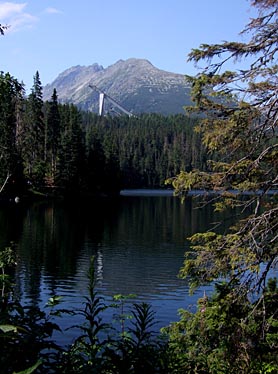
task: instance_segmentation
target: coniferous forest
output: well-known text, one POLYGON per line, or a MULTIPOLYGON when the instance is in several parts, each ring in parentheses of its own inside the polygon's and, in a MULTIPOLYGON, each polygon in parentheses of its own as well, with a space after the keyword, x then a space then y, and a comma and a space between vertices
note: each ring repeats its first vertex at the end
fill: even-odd
POLYGON ((189 171, 193 168, 205 168, 206 154, 199 137, 193 130, 195 121, 184 115, 163 116, 158 114, 151 114, 130 117, 126 116, 114 117, 110 116, 102 117, 90 112, 83 112, 71 104, 59 104, 57 91, 54 89, 51 101, 43 102, 43 90, 38 71, 34 77, 34 83, 30 94, 26 97, 23 86, 9 74, 0 73, 0 105, 1 123, 0 148, 1 152, 0 181, 4 193, 22 195, 26 189, 48 194, 65 195, 75 193, 90 195, 102 193, 114 193, 123 188, 163 187, 165 179, 172 177, 182 170, 189 171))
MULTIPOLYGON (((59 309, 59 295, 55 295, 47 301, 48 312, 32 305, 22 306, 13 296, 16 255, 12 245, 0 251, 1 282, 0 315, 0 337, 1 341, 0 372, 22 374, 39 373, 158 374, 222 374, 276 374, 278 370, 278 282, 277 278, 278 256, 278 129, 277 64, 278 0, 253 0, 250 5, 257 11, 257 17, 251 19, 242 32, 247 38, 246 42, 225 41, 219 44, 203 44, 189 54, 188 61, 207 63, 201 73, 187 78, 191 85, 193 106, 186 109, 190 113, 195 113, 196 118, 180 115, 165 117, 155 114, 136 117, 100 117, 94 114, 81 112, 74 105, 59 105, 56 89, 49 102, 44 102, 39 73, 35 74, 31 93, 26 95, 22 84, 8 74, 0 73, 0 193, 14 196, 31 191, 38 193, 64 195, 93 195, 113 193, 127 187, 162 187, 168 177, 177 195, 185 197, 191 189, 203 189, 215 193, 204 196, 203 204, 212 203, 216 211, 225 212, 232 210, 237 221, 220 233, 216 222, 210 231, 195 233, 189 238, 191 248, 185 252, 185 260, 178 276, 188 282, 192 291, 203 285, 213 285, 214 293, 200 297, 195 310, 179 310, 179 320, 162 329, 159 335, 154 333, 155 316, 149 304, 134 304, 128 316, 124 312, 125 295, 117 295, 111 307, 118 307, 117 319, 122 322, 122 331, 116 331, 112 324, 106 324, 102 318, 107 308, 95 287, 94 259, 92 259, 88 276, 88 294, 78 311, 59 309), (61 330, 52 317, 77 314, 86 322, 76 327, 80 333, 70 346, 64 348, 56 344, 53 332, 61 330), (247 69, 235 64, 242 61, 247 63, 247 69), (233 71, 227 70, 227 62, 232 62, 233 71)), ((6 29, 0 23, 0 35, 6 29)))

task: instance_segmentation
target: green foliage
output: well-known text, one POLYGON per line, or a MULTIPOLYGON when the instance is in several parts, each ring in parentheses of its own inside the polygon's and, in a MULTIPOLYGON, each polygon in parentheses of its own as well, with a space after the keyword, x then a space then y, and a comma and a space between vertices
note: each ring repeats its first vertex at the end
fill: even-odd
POLYGON ((24 163, 25 170, 25 174, 32 183, 39 186, 43 183, 43 179, 45 171, 45 128, 43 106, 42 85, 40 79, 39 72, 37 71, 34 77, 32 90, 26 102, 26 109, 24 115, 24 127, 23 125, 24 138, 21 145, 21 152, 24 163))
POLYGON ((206 169, 206 149, 201 143, 199 134, 193 132, 193 126, 198 121, 184 115, 163 116, 158 114, 151 114, 134 117, 123 116, 117 117, 101 117, 92 113, 82 112, 72 105, 58 103, 58 94, 55 89, 49 102, 43 103, 42 86, 38 72, 36 72, 31 94, 25 99, 23 87, 9 73, 0 75, 0 115, 0 191, 5 188, 12 197, 24 194, 26 189, 31 189, 42 193, 68 195, 76 194, 91 195, 105 193, 112 194, 123 188, 146 187, 163 187, 165 179, 174 176, 182 170, 191 170, 195 168, 206 169))
POLYGON ((82 184, 82 174, 85 156, 84 153, 84 147, 81 126, 81 116, 79 110, 72 105, 66 106, 61 110, 61 125, 63 129, 61 136, 60 150, 58 156, 58 163, 57 167, 58 171, 58 184, 71 192, 73 191, 77 192, 80 188, 82 184))
MULTIPOLYGON (((21 123, 19 114, 22 109, 24 92, 23 87, 17 80, 8 73, 4 74, 2 71, 0 74, 0 166, 0 185, 3 185, 4 181, 9 182, 13 179, 14 183, 18 177, 19 178, 18 172, 20 163, 18 144, 20 140, 20 133, 21 123)), ((3 188, 0 187, 1 193, 3 188)))
MULTIPOLYGON (((132 322, 126 328, 126 335, 116 331, 113 326, 102 322, 102 314, 108 308, 103 303, 102 298, 98 296, 95 288, 94 259, 92 257, 88 277, 89 281, 88 288, 88 295, 85 299, 84 307, 79 310, 65 310, 56 308, 62 299, 58 296, 54 296, 49 299, 46 307, 51 309, 49 313, 34 306, 22 306, 17 300, 1 298, 0 323, 0 334, 1 352, 0 361, 1 373, 26 374, 35 372, 39 374, 50 373, 96 373, 100 374, 117 373, 154 373, 165 372, 168 365, 166 360, 167 342, 162 340, 151 330, 155 323, 155 316, 150 306, 144 303, 140 304, 134 304, 130 311, 132 322), (72 345, 64 348, 57 346, 52 339, 53 332, 61 331, 58 325, 52 321, 53 316, 60 316, 64 313, 78 314, 84 323, 73 328, 78 328, 80 332, 72 345)), ((6 270, 11 263, 10 256, 2 256, 2 264, 6 270)), ((116 299, 122 303, 128 298, 117 294, 116 299)), ((13 291, 13 287, 10 283, 9 292, 13 291)))
POLYGON ((46 133, 45 135, 46 159, 48 167, 48 178, 47 180, 50 186, 54 187, 57 181, 57 169, 58 161, 59 147, 61 143, 61 119, 59 110, 58 99, 56 89, 54 89, 52 97, 50 102, 45 104, 46 118, 46 133))
POLYGON ((114 320, 115 322, 119 322, 121 327, 121 331, 122 335, 125 335, 125 322, 133 317, 130 314, 125 312, 125 303, 129 300, 136 297, 136 295, 135 294, 121 295, 123 294, 118 294, 113 296, 113 301, 116 301, 110 306, 120 309, 120 313, 118 313, 114 316, 114 320))
MULTIPOLYGON (((108 307, 103 304, 102 300, 98 295, 95 289, 94 270, 94 259, 92 258, 89 275, 89 296, 86 297, 85 308, 78 312, 85 317, 85 324, 80 327, 82 334, 78 336, 74 343, 68 350, 63 353, 63 357, 58 365, 60 373, 120 373, 142 373, 142 371, 149 373, 160 372, 160 368, 164 365, 163 361, 164 345, 159 341, 151 329, 154 324, 154 313, 148 304, 135 304, 131 310, 130 315, 134 320, 126 329, 125 333, 115 331, 111 324, 106 324, 102 322, 102 312, 108 307)), ((115 299, 120 301, 122 306, 127 297, 120 295, 116 295, 115 299)))
POLYGON ((194 234, 190 239, 192 246, 192 251, 186 252, 184 265, 180 272, 181 278, 190 277, 191 289, 204 284, 209 283, 216 279, 223 278, 235 282, 238 280, 244 280, 244 285, 242 285, 240 292, 252 292, 261 270, 258 261, 258 256, 245 244, 250 242, 250 233, 246 238, 242 236, 238 232, 222 235, 212 232, 194 234))
POLYGON ((60 327, 51 321, 52 315, 48 315, 37 307, 23 306, 12 298, 13 285, 12 280, 12 271, 16 265, 14 248, 6 248, 0 252, 0 264, 2 271, 1 286, 2 284, 2 291, 0 299, 0 333, 1 351, 0 362, 1 372, 6 374, 13 373, 31 373, 40 367, 40 373, 48 373, 52 371, 53 363, 58 356, 58 348, 51 338, 54 331, 59 331, 60 327))
POLYGON ((205 373, 209 374, 232 373, 252 374, 263 372, 267 367, 272 371, 277 365, 277 340, 275 344, 271 344, 264 333, 266 323, 270 335, 275 340, 277 336, 277 326, 273 328, 272 319, 277 320, 277 284, 274 280, 275 287, 268 286, 262 296, 259 303, 250 302, 245 296, 239 298, 236 292, 236 285, 230 285, 226 283, 216 284, 216 294, 209 299, 206 295, 198 301, 198 309, 196 313, 180 310, 180 321, 172 324, 163 330, 170 337, 169 348, 175 358, 170 372, 177 373, 183 368, 183 372, 190 373, 205 373), (262 320, 261 315, 266 309, 268 312, 262 320))
MULTIPOLYGON (((86 322, 80 326, 81 334, 72 345, 64 351, 51 341, 52 333, 60 328, 51 321, 53 310, 48 314, 36 308, 24 307, 8 298, 12 285, 3 278, 0 321, 2 354, 0 358, 0 366, 7 374, 15 371, 47 373, 179 373, 210 374, 229 373, 252 374, 277 372, 278 326, 277 318, 278 302, 277 280, 269 280, 269 273, 277 263, 277 242, 278 210, 276 197, 278 168, 277 115, 277 9, 276 2, 271 0, 256 0, 252 2, 260 12, 257 18, 251 20, 245 30, 250 36, 249 43, 225 42, 214 45, 203 44, 189 54, 189 59, 198 62, 205 60, 210 63, 199 76, 187 78, 192 84, 192 93, 195 106, 187 109, 188 113, 197 112, 199 121, 194 133, 191 126, 198 122, 186 116, 165 117, 154 115, 139 117, 103 118, 79 112, 74 106, 57 106, 55 94, 44 115, 39 75, 35 76, 33 90, 27 101, 24 115, 14 116, 19 112, 21 87, 9 76, 1 75, 0 84, 1 105, 0 138, 1 178, 9 177, 20 153, 25 167, 25 174, 36 184, 46 184, 45 177, 72 192, 81 189, 99 191, 105 189, 111 192, 111 186, 160 186, 163 179, 170 177, 177 195, 184 196, 194 188, 214 193, 215 210, 240 207, 244 213, 235 225, 222 235, 216 232, 197 233, 191 237, 192 250, 187 253, 180 277, 190 277, 192 288, 210 282, 225 279, 225 283, 216 283, 216 292, 210 299, 205 295, 199 300, 197 312, 181 311, 179 321, 164 329, 165 341, 153 334, 154 314, 147 304, 135 304, 129 313, 130 321, 124 315, 125 327, 119 332, 102 322, 102 314, 107 307, 95 290, 93 261, 90 268, 88 296, 79 314, 86 322), (245 57, 253 58, 249 69, 221 72, 226 61, 232 59, 236 62, 245 57), (54 128, 58 133, 51 158, 46 158, 46 150, 50 150, 54 128), (15 141, 12 135, 17 127, 24 129, 24 136, 15 141), (213 64, 215 56, 218 60, 223 55, 223 60, 213 64), (9 145, 11 152, 3 152, 9 145), (208 154, 212 160, 207 163, 208 154)), ((13 262, 11 254, 7 249, 1 258, 5 276, 9 261, 13 262)), ((122 307, 120 318, 123 322, 124 297, 117 296, 122 307)), ((54 308, 58 300, 54 298, 48 302, 54 308)))
POLYGON ((104 349, 104 343, 100 336, 109 327, 102 320, 101 314, 106 308, 102 301, 101 297, 99 297, 95 289, 94 264, 94 258, 92 257, 88 275, 89 281, 89 288, 88 286, 89 295, 85 299, 85 307, 77 312, 82 316, 85 317, 85 324, 80 326, 73 326, 81 330, 81 333, 67 352, 64 353, 63 361, 61 371, 67 373, 101 373, 103 363, 101 356, 104 349))
POLYGON ((277 176, 278 172, 277 153, 278 146, 276 113, 277 67, 276 62, 277 54, 276 41, 278 13, 276 1, 261 0, 252 2, 259 11, 258 17, 251 20, 244 31, 251 36, 247 43, 229 42, 213 45, 204 44, 190 53, 189 60, 197 62, 204 61, 209 63, 197 77, 187 77, 192 85, 194 107, 186 108, 190 113, 195 112, 202 118, 196 129, 212 158, 206 170, 182 171, 170 181, 174 186, 176 194, 185 198, 190 189, 202 189, 214 204, 216 211, 232 208, 242 209, 237 222, 224 233, 212 232, 195 233, 190 239, 192 251, 185 253, 185 261, 180 273, 180 277, 189 279, 192 290, 201 285, 225 279, 225 284, 216 284, 216 294, 211 298, 205 297, 199 300, 198 311, 194 314, 182 310, 180 321, 169 327, 170 345, 178 363, 173 372, 178 372, 181 366, 186 373, 249 373, 277 372, 277 280, 267 280, 277 263, 277 227, 278 223, 277 190, 277 176), (246 57, 251 58, 250 69, 221 72, 226 62, 232 59, 236 62, 246 57))
POLYGON ((42 364, 42 361, 40 360, 31 367, 25 370, 15 373, 16 374, 31 374, 35 372, 38 367, 42 364))
MULTIPOLYGON (((250 301, 243 292, 239 298, 237 291, 237 284, 220 283, 216 285, 216 294, 209 299, 206 295, 199 300, 197 313, 180 310, 180 320, 164 329, 162 337, 152 330, 156 322, 154 313, 149 305, 145 303, 133 305, 129 312, 131 319, 126 322, 125 333, 115 330, 113 325, 103 323, 102 316, 107 307, 97 293, 95 288, 94 259, 92 258, 89 271, 88 295, 85 299, 84 307, 77 311, 61 311, 55 309, 60 302, 60 296, 50 298, 47 305, 52 309, 49 314, 35 307, 24 307, 10 300, 0 312, 1 366, 5 373, 21 372, 56 373, 119 373, 191 373, 230 373, 253 374, 266 371, 273 372, 277 364, 278 328, 277 318, 278 292, 277 279, 271 279, 258 301, 250 301), (53 331, 59 331, 59 326, 51 321, 52 317, 66 313, 78 313, 84 322, 79 327, 80 333, 72 345, 63 349, 54 344, 51 338, 53 331)), ((128 298, 122 295, 115 295, 115 301, 120 303, 121 307, 120 313, 123 314, 122 306, 128 298)), ((212 241, 214 236, 210 234, 212 241)))
MULTIPOLYGON (((9 294, 12 287, 12 272, 16 263, 15 248, 13 244, 11 247, 7 247, 0 251, 0 266, 1 272, 0 276, 1 298, 3 303, 3 307, 4 309, 6 303, 9 298, 9 294)), ((1 311, 1 306, 0 309, 1 311)))
POLYGON ((112 118, 111 117, 101 118, 94 115, 86 114, 86 139, 87 151, 90 156, 88 167, 91 179, 95 176, 101 177, 106 183, 105 188, 115 182, 115 179, 120 180, 122 188, 143 187, 163 187, 165 179, 174 175, 182 169, 190 170, 195 167, 205 168, 206 158, 205 148, 201 145, 199 135, 193 132, 193 125, 198 121, 183 115, 163 116, 158 114, 144 115, 137 117, 129 117, 125 116, 112 118), (108 165, 114 165, 114 174, 109 170, 108 165), (100 168, 96 160, 97 156, 101 160, 100 168))
POLYGON ((190 277, 195 286, 222 277, 232 282, 239 282, 238 292, 260 292, 265 287, 267 275, 277 261, 277 227, 278 217, 277 200, 273 191, 277 190, 277 176, 278 172, 277 153, 278 146, 277 135, 277 123, 275 117, 277 102, 275 98, 277 85, 276 76, 277 67, 273 59, 277 52, 274 39, 268 39, 270 30, 277 34, 277 10, 273 2, 261 1, 253 3, 261 13, 245 27, 251 36, 249 42, 244 43, 230 42, 214 45, 203 44, 199 49, 193 50, 188 59, 197 62, 208 60, 209 64, 200 75, 191 78, 193 100, 196 105, 188 109, 202 115, 202 119, 196 130, 201 134, 203 142, 211 155, 218 154, 208 165, 208 170, 181 171, 172 181, 176 195, 185 196, 192 189, 201 189, 208 192, 214 192, 213 199, 216 210, 223 210, 228 207, 241 208, 245 215, 244 219, 240 217, 237 224, 232 227, 223 236, 210 233, 200 233, 191 238, 194 253, 187 254, 184 267, 181 271, 181 276, 190 277), (249 69, 220 73, 228 59, 241 59, 247 57, 253 58, 249 69), (214 58, 221 62, 213 63, 214 58), (266 40, 269 47, 265 47, 266 40))
POLYGON ((153 331, 151 330, 155 322, 154 319, 154 313, 146 303, 134 304, 131 314, 134 319, 132 322, 127 334, 121 335, 120 339, 116 340, 110 340, 105 352, 105 356, 107 359, 106 373, 110 373, 156 373, 163 372, 167 365, 165 358, 166 346, 164 342, 154 335, 153 331))
POLYGON ((1 325, 7 326, 8 323, 11 328, 5 329, 4 333, 0 335, 2 352, 1 359, 1 368, 6 374, 28 369, 36 364, 40 358, 43 363, 40 368, 41 372, 50 372, 53 365, 53 360, 57 359, 57 347, 51 339, 52 334, 55 330, 59 330, 59 327, 51 321, 51 316, 47 316, 46 313, 34 307, 23 307, 19 304, 9 302, 5 310, 1 311, 1 325))

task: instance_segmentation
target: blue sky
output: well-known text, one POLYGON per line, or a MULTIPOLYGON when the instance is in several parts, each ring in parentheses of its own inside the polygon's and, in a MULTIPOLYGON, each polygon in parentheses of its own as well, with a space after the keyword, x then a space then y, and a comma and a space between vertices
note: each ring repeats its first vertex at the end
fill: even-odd
POLYGON ((50 83, 63 71, 72 66, 98 63, 104 67, 111 65, 120 59, 127 59, 131 57, 148 59, 154 66, 167 71, 193 75, 197 71, 186 60, 191 49, 197 47, 202 43, 216 43, 226 40, 242 40, 238 34, 254 14, 249 0, 84 0, 28 0, 24 1, 0 1, 0 23, 11 25, 5 36, 0 38, 0 71, 9 72, 20 81, 24 81, 27 91, 32 87, 34 74, 38 69, 43 85, 50 83))

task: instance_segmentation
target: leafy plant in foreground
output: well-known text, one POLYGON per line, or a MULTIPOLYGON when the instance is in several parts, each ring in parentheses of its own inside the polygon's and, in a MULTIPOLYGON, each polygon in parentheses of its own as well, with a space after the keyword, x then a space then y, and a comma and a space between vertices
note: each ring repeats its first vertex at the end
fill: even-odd
POLYGON ((164 371, 166 364, 165 356, 166 344, 152 329, 155 324, 155 315, 150 306, 145 303, 140 304, 134 303, 131 312, 132 318, 130 324, 127 328, 125 334, 121 334, 118 339, 109 340, 109 345, 107 345, 104 354, 106 362, 106 372, 111 374, 130 373, 138 374, 143 372, 146 373, 161 373, 167 371, 164 371))
POLYGON ((2 286, 0 314, 0 341, 1 345, 0 366, 0 372, 6 374, 18 372, 28 373, 37 370, 36 373, 50 373, 53 368, 54 364, 58 359, 60 348, 51 339, 52 335, 55 330, 60 331, 59 326, 52 322, 52 312, 48 314, 37 307, 29 306, 23 306, 12 297, 13 286, 12 281, 12 273, 16 264, 15 259, 15 249, 9 246, 0 252, 0 266, 2 270, 1 283, 2 286))
POLYGON ((117 309, 117 311, 121 311, 119 312, 114 314, 113 319, 115 322, 119 322, 122 336, 124 336, 126 332, 126 325, 125 327, 126 322, 127 322, 132 319, 132 315, 125 310, 126 302, 132 298, 136 297, 136 295, 134 294, 122 295, 123 294, 118 294, 113 296, 113 300, 114 302, 111 306, 117 309))
MULTIPOLYGON (((72 326, 80 328, 81 333, 67 351, 63 352, 63 358, 60 364, 59 372, 64 373, 103 373, 107 374, 142 373, 156 373, 163 372, 164 362, 163 354, 165 350, 166 345, 152 330, 155 320, 154 313, 149 305, 145 303, 139 304, 134 304, 130 311, 129 322, 124 328, 119 331, 110 324, 103 323, 102 318, 102 314, 107 308, 98 294, 95 288, 94 267, 94 258, 92 258, 89 273, 89 296, 86 297, 85 308, 77 312, 83 317, 85 317, 85 323, 81 326, 72 326)), ((122 324, 126 319, 128 315, 124 313, 123 306, 126 297, 118 294, 115 299, 120 301, 120 313, 117 318, 122 324)), ((113 303, 112 307, 116 307, 113 303)))
POLYGON ((109 326, 102 322, 101 314, 106 308, 101 298, 97 293, 95 289, 95 281, 94 258, 92 256, 88 275, 89 281, 89 285, 88 287, 89 295, 85 297, 84 308, 77 312, 81 317, 85 319, 85 323, 80 326, 71 326, 79 329, 81 333, 70 347, 67 352, 64 352, 64 357, 61 366, 61 372, 66 373, 101 373, 103 364, 102 355, 105 344, 103 337, 105 332, 109 326))

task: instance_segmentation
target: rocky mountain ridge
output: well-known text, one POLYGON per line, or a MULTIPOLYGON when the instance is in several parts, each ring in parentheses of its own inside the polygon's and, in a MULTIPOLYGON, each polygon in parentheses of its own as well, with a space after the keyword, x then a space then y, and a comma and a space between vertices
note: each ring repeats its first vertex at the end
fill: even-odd
MULTIPOLYGON (((155 67, 147 60, 131 58, 127 60, 119 60, 114 64, 106 68, 96 63, 89 66, 75 66, 68 69, 63 72, 51 83, 44 87, 44 99, 49 100, 55 87, 56 88, 60 103, 72 103, 84 110, 98 112, 99 106, 99 92, 89 86, 96 86, 100 91, 104 92, 129 111, 135 114, 144 113, 156 113, 167 114, 184 113, 183 106, 190 104, 190 89, 183 75, 164 71, 155 67)), ((105 112, 112 112, 116 109, 105 99, 105 112)))

